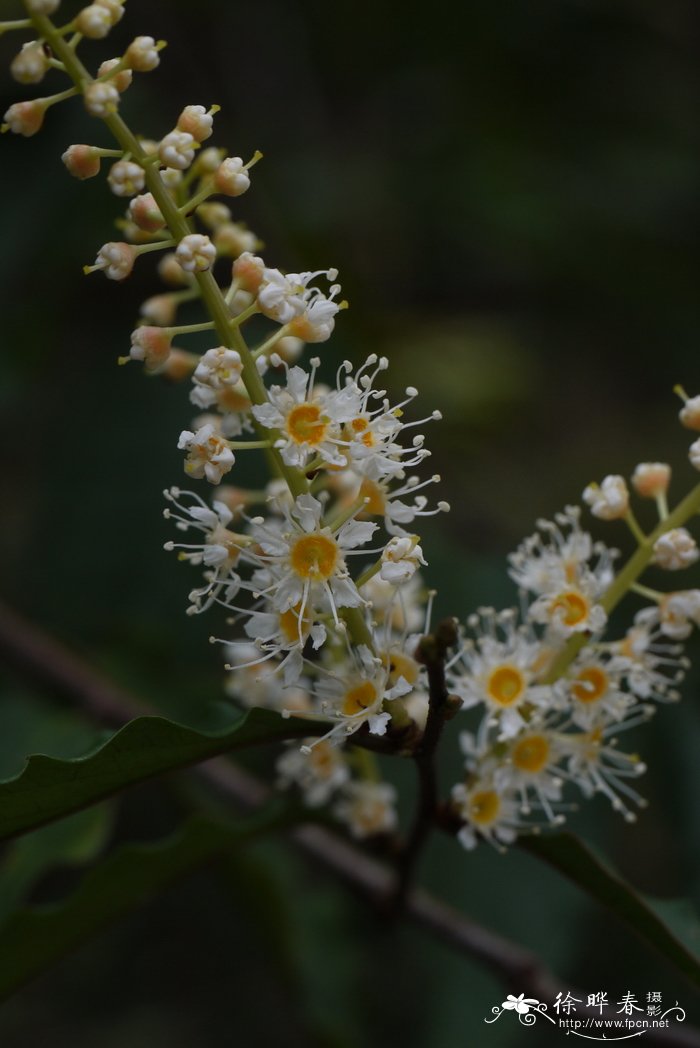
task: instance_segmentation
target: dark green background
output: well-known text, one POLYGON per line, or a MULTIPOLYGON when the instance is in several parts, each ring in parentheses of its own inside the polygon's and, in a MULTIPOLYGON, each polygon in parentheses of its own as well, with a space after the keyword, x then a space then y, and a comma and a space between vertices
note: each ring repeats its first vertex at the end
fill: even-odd
MULTIPOLYGON (((629 474, 639 460, 671 461, 677 497, 693 483, 672 386, 699 390, 700 262, 698 7, 692 0, 574 0, 433 4, 414 15, 404 5, 130 1, 126 17, 107 44, 85 45, 85 56, 110 57, 136 33, 168 39, 159 72, 140 78, 124 99, 123 114, 136 130, 157 137, 171 127, 184 103, 221 104, 215 141, 246 158, 258 147, 266 155, 235 212, 263 238, 267 263, 294 270, 337 265, 350 306, 323 356, 360 362, 370 350, 391 356, 393 389, 415 383, 426 411, 444 410, 427 437, 453 513, 426 530, 424 546, 443 613, 463 616, 479 605, 512 601, 504 558, 526 532, 607 472, 629 474)), ((162 489, 182 477, 176 435, 190 420, 185 391, 145 379, 136 365, 118 369, 141 301, 155 290, 150 259, 123 285, 80 273, 112 231, 119 204, 99 179, 81 185, 68 177, 58 157, 71 142, 109 143, 75 101, 51 112, 40 136, 0 141, 3 453, 1 574, 6 598, 145 699, 194 724, 215 724, 224 716, 217 655, 205 641, 218 624, 182 614, 192 577, 163 552, 162 489)), ((482 1022, 504 990, 467 960, 455 957, 417 933, 385 930, 327 878, 281 847, 264 846, 233 875, 201 874, 32 985, 0 1009, 3 1048, 45 1044, 55 1048, 316 1044, 448 1048, 536 1043, 508 1015, 492 1028, 482 1022), (287 940, 261 928, 258 905, 277 931, 286 911, 287 940)), ((422 872, 427 883, 475 917, 539 951, 566 983, 611 995, 660 989, 700 1026, 700 1005, 682 979, 607 916, 527 855, 463 854, 451 841, 434 841, 422 872)), ((643 787, 651 808, 630 828, 598 801, 572 820, 642 891, 697 899, 700 873, 697 677, 690 676, 680 708, 665 708, 635 741, 651 766, 643 787)), ((1 771, 12 774, 30 749, 79 754, 94 736, 51 697, 8 675, 0 709, 1 771)), ((154 785, 127 796, 116 822, 116 839, 156 836, 172 826, 177 815, 166 789, 154 785)), ((59 896, 72 882, 66 873, 40 882, 37 898, 59 896)), ((457 777, 456 730, 446 742, 445 785, 457 777)), ((26 93, 6 75, 0 87, 2 111, 26 93)), ((626 546, 621 525, 595 526, 598 536, 626 546)), ((17 18, 20 5, 1 0, 0 16, 17 18)), ((16 40, 2 38, 0 52, 6 66, 16 40)), ((398 769, 410 799, 410 768, 398 769)))

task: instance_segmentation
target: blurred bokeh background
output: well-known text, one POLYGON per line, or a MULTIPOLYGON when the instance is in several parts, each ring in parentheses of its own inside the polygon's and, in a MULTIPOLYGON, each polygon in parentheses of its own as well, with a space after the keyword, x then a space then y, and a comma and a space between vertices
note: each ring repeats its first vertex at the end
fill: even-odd
MULTIPOLYGON (((696 480, 686 458, 688 435, 676 423, 675 383, 700 390, 700 130, 700 11, 694 0, 496 0, 488 4, 439 0, 414 15, 404 5, 276 0, 257 5, 205 0, 134 0, 108 42, 89 46, 97 64, 141 33, 168 39, 160 70, 140 78, 122 102, 125 119, 146 136, 162 136, 186 103, 221 104, 214 141, 245 157, 259 147, 266 156, 234 211, 265 241, 265 260, 288 270, 338 266, 350 308, 323 354, 331 362, 373 351, 390 355, 392 388, 416 384, 426 413, 438 406, 445 416, 427 435, 452 513, 426 529, 424 546, 445 615, 513 601, 504 557, 533 526, 608 472, 629 474, 638 461, 669 461, 678 497, 696 480)), ((123 285, 80 273, 112 231, 120 206, 99 178, 81 185, 67 176, 59 156, 71 142, 109 143, 76 102, 51 111, 40 136, 0 142, 2 374, 1 574, 3 598, 150 703, 193 724, 214 726, 226 715, 217 655, 206 642, 214 624, 183 616, 190 575, 163 552, 162 490, 182 476, 176 435, 190 420, 185 390, 145 378, 137 365, 117 369, 141 302, 156 289, 149 259, 123 285)), ((230 1042, 247 1045, 428 1046, 532 1044, 534 1035, 513 1023, 482 1026, 503 988, 480 969, 415 932, 386 930, 334 883, 279 844, 254 848, 234 871, 202 873, 71 958, 0 1009, 3 1048, 48 1044, 55 1048, 207 1048, 230 1042)), ((662 991, 700 1025, 700 1003, 682 977, 637 942, 631 933, 526 854, 461 853, 451 841, 435 840, 422 867, 423 882, 476 918, 538 951, 563 980, 590 992, 662 991)), ((572 819, 572 828, 593 843, 642 891, 676 901, 674 918, 687 929, 700 889, 698 674, 691 672, 680 707, 664 708, 635 741, 651 767, 642 787, 651 804, 636 826, 627 826, 600 801, 572 819)), ((55 697, 8 672, 0 696, 0 772, 11 775, 30 751, 78 755, 96 732, 55 697)), ((114 839, 150 838, 173 826, 176 814, 165 788, 154 784, 128 795, 115 815, 114 839)), ((5 74, 0 81, 1 111, 26 93, 5 74)), ((36 898, 60 896, 69 874, 39 882, 36 898)), ((598 536, 626 549, 623 526, 594 526, 598 536)), ((446 743, 445 782, 455 780, 457 739, 446 743)), ((11 36, 0 39, 3 68, 20 44, 11 36)), ((0 0, 0 18, 18 17, 19 0, 0 0)), ((410 804, 411 768, 398 771, 410 804)))

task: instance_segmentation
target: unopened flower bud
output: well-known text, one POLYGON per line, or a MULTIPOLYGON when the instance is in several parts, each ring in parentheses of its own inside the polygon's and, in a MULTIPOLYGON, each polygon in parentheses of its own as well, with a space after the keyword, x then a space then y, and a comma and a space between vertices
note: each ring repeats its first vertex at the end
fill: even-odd
POLYGON ((231 218, 231 213, 228 207, 224 204, 218 201, 206 201, 197 207, 197 216, 209 229, 214 230, 218 229, 221 225, 229 222, 231 218))
POLYGON ((112 25, 116 25, 120 21, 124 14, 123 0, 95 0, 95 4, 104 8, 108 11, 112 25))
POLYGON ((693 537, 685 528, 676 528, 665 533, 655 543, 653 549, 653 563, 666 570, 679 570, 693 564, 698 559, 700 553, 693 537))
POLYGON ((125 53, 124 60, 131 69, 141 72, 151 71, 159 65, 160 61, 158 50, 154 38, 149 36, 139 36, 130 44, 125 53))
POLYGON ((45 109, 40 99, 12 104, 3 117, 8 129, 14 133, 29 137, 37 133, 43 124, 45 109))
POLYGON ((83 96, 85 107, 89 114, 100 118, 104 118, 117 111, 119 103, 119 92, 116 87, 111 81, 103 82, 95 81, 85 88, 83 96))
POLYGON ((426 564, 421 549, 416 537, 403 536, 390 539, 382 554, 382 565, 380 571, 380 577, 394 586, 398 586, 408 581, 412 578, 419 566, 426 564))
POLYGON ((22 49, 11 62, 10 71, 13 78, 21 84, 35 84, 41 82, 49 68, 48 59, 41 41, 35 40, 23 44, 22 49))
POLYGON ((214 184, 217 191, 230 196, 238 196, 245 192, 250 186, 250 178, 240 157, 234 157, 225 159, 220 165, 214 175, 214 184))
POLYGON ((109 279, 122 280, 129 276, 133 268, 136 256, 132 246, 124 242, 110 242, 100 247, 94 266, 95 268, 103 270, 109 279))
POLYGON ((214 240, 219 254, 235 258, 246 252, 250 254, 260 247, 260 242, 253 232, 247 229, 241 224, 228 221, 216 227, 214 240))
POLYGON ((161 162, 164 166, 183 171, 188 168, 194 159, 195 147, 195 139, 190 133, 176 130, 167 134, 160 143, 158 151, 161 162))
POLYGON ((203 105, 188 105, 183 110, 177 122, 177 129, 191 135, 196 141, 201 143, 211 136, 213 129, 213 114, 207 111, 203 105))
POLYGON ((188 286, 192 282, 189 274, 184 271, 173 252, 168 252, 162 256, 158 264, 157 268, 159 276, 166 284, 177 287, 188 286))
POLYGON ((75 25, 78 32, 91 39, 101 39, 107 36, 112 26, 112 20, 109 11, 102 5, 94 3, 81 10, 75 18, 75 25))
POLYGON ((180 241, 176 249, 176 258, 183 270, 190 272, 202 272, 210 269, 216 258, 216 250, 209 237, 201 234, 189 234, 180 241))
POLYGON ((265 264, 262 258, 253 255, 249 252, 244 252, 235 261, 232 268, 233 279, 237 281, 242 289, 256 294, 262 283, 265 264))
POLYGON ((196 366, 199 359, 197 355, 172 346, 170 354, 160 370, 161 375, 175 382, 183 381, 191 377, 192 372, 196 366))
POLYGON ((689 460, 694 468, 700 470, 700 438, 692 443, 689 449, 689 460))
POLYGON ((132 161, 120 160, 112 165, 108 177, 109 186, 114 194, 121 197, 131 197, 141 192, 145 184, 145 174, 143 168, 132 161))
POLYGON ((52 15, 57 9, 61 0, 25 0, 25 5, 29 14, 52 15))
POLYGON ((655 498, 660 495, 666 494, 670 482, 671 468, 667 463, 641 463, 636 466, 631 479, 633 487, 640 496, 650 498, 655 498))
POLYGON ((684 405, 679 413, 679 418, 682 424, 687 428, 694 430, 700 430, 700 396, 696 396, 691 398, 686 399, 684 405))
POLYGON ((131 335, 131 347, 129 355, 131 359, 144 362, 148 370, 154 370, 161 366, 167 359, 171 350, 171 337, 163 328, 145 325, 135 329, 131 335))
POLYGON ((172 167, 169 167, 161 169, 160 174, 161 179, 166 187, 173 192, 177 190, 178 186, 182 183, 183 177, 183 171, 172 167))
POLYGON ((276 341, 274 345, 274 350, 281 360, 287 363, 294 363, 302 354, 305 344, 302 339, 294 336, 284 336, 276 341))
POLYGON ((623 518, 627 514, 629 506, 629 495, 625 479, 618 475, 610 475, 605 477, 601 485, 595 484, 588 485, 583 493, 582 498, 589 506, 593 515, 604 520, 611 520, 623 518))
POLYGON ((222 149, 214 147, 205 148, 199 155, 196 164, 198 173, 205 174, 211 174, 215 172, 223 159, 224 153, 222 149))
MULTIPOLYGON (((132 82, 133 76, 131 69, 122 69, 110 76, 109 80, 117 89, 121 93, 128 89, 132 82)), ((110 72, 121 65, 121 59, 114 58, 102 62, 98 70, 98 78, 107 77, 110 72)))
POLYGON ((152 296, 143 302, 140 308, 140 313, 149 323, 163 327, 171 326, 175 320, 177 309, 177 304, 173 295, 169 293, 164 293, 158 295, 152 296))
POLYGON ((156 232, 164 227, 165 221, 152 194, 148 193, 134 197, 129 203, 129 215, 132 221, 142 230, 152 233, 156 232))
POLYGON ((83 144, 76 144, 69 147, 62 155, 62 160, 70 174, 79 179, 84 180, 95 176, 99 173, 101 162, 99 152, 95 147, 83 144))

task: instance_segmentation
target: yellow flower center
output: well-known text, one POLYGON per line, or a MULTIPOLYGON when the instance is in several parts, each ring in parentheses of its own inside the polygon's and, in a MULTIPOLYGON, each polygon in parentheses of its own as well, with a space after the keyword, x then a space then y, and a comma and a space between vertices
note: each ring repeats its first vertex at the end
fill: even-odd
POLYGON ((589 703, 597 701, 605 695, 609 686, 609 677, 601 667, 591 666, 582 670, 578 675, 572 689, 574 696, 583 703, 589 703))
POLYGON ((384 654, 381 656, 382 665, 388 669, 388 681, 391 686, 395 685, 401 676, 409 685, 415 685, 419 676, 420 668, 417 662, 409 656, 397 653, 384 654))
POLYGON ((337 751, 328 740, 323 740, 314 744, 309 757, 309 761, 314 770, 315 774, 320 778, 326 778, 330 776, 337 764, 337 751))
POLYGON ((486 690, 489 698, 498 705, 506 707, 518 702, 527 687, 524 675, 517 667, 510 665, 502 665, 492 671, 487 681, 486 690))
POLYGON ((287 432, 293 441, 298 444, 306 443, 315 446, 319 445, 325 437, 328 427, 328 421, 322 416, 320 407, 310 403, 303 403, 296 406, 290 411, 285 424, 287 432))
POLYGON ((307 637, 311 627, 311 618, 307 611, 304 615, 300 624, 300 615, 301 605, 298 604, 292 608, 281 613, 279 617, 280 629, 285 639, 290 642, 298 640, 301 631, 302 638, 307 637))
POLYGON ((501 807, 501 801, 497 792, 493 790, 482 790, 472 795, 469 800, 469 815, 471 820, 476 823, 483 826, 494 822, 498 817, 501 807))
POLYGON ((363 417, 357 417, 348 424, 349 433, 352 438, 360 440, 366 447, 373 447, 375 443, 374 435, 369 426, 368 420, 363 417))
POLYGON ((371 682, 366 681, 348 690, 345 694, 342 706, 342 713, 347 716, 352 716, 362 712, 371 706, 377 700, 377 690, 371 682))
POLYGON ((535 774, 539 772, 547 763, 550 751, 550 744, 545 736, 538 734, 524 737, 514 747, 511 755, 513 764, 519 770, 535 774))
POLYGON ((560 618, 564 625, 574 627, 585 621, 589 613, 589 601, 578 591, 572 590, 559 594, 551 606, 552 611, 561 611, 560 618))
POLYGON ((290 564, 293 571, 301 578, 316 581, 326 581, 332 576, 339 559, 339 551, 335 540, 329 535, 317 533, 302 536, 295 541, 292 547, 290 555, 290 564))

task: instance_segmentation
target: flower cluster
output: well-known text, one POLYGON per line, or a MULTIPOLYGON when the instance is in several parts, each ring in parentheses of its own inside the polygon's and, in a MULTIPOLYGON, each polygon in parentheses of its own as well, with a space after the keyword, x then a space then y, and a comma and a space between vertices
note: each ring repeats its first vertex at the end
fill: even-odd
MULTIPOLYGON (((582 500, 599 520, 626 522, 638 549, 616 575, 617 552, 584 531, 577 506, 543 522, 510 558, 510 572, 521 593, 521 607, 500 612, 485 608, 469 618, 452 657, 427 656, 418 639, 429 632, 432 598, 420 575, 425 565, 418 520, 450 508, 426 494, 441 478, 425 474, 425 423, 441 418, 438 410, 413 418, 414 386, 398 394, 383 387, 388 360, 371 352, 359 367, 345 360, 329 382, 318 355, 303 363, 304 346, 325 344, 345 307, 335 267, 289 273, 260 257, 261 241, 231 208, 250 189, 259 151, 247 160, 209 144, 219 107, 188 103, 158 141, 134 135, 116 113, 135 76, 157 68, 164 42, 140 35, 91 74, 76 56, 82 41, 106 38, 124 15, 122 0, 96 0, 59 28, 51 20, 60 0, 24 0, 28 18, 0 26, 32 33, 10 65, 18 83, 33 86, 49 75, 68 76, 73 85, 58 93, 15 103, 5 112, 3 130, 26 136, 37 134, 50 107, 79 97, 95 128, 111 133, 109 145, 73 144, 62 155, 67 172, 79 180, 98 177, 107 160, 106 184, 121 203, 120 238, 103 244, 85 271, 124 281, 146 254, 157 253, 161 289, 146 300, 122 362, 139 361, 148 372, 186 385, 193 414, 174 435, 188 479, 205 481, 213 499, 173 486, 166 491, 166 514, 180 534, 165 546, 202 573, 189 598, 189 615, 220 607, 227 615, 227 636, 214 638, 227 652, 227 693, 243 706, 261 706, 308 721, 308 739, 285 750, 277 765, 279 784, 298 788, 310 806, 328 804, 357 838, 391 834, 397 827, 395 788, 381 779, 373 750, 427 756, 449 714, 474 723, 461 734, 466 770, 446 805, 446 819, 468 849, 482 838, 501 848, 518 834, 561 822, 567 782, 586 797, 603 793, 628 820, 642 800, 629 782, 644 770, 639 758, 618 749, 618 735, 651 716, 655 703, 674 700, 685 666, 680 645, 700 618, 700 589, 659 592, 638 582, 646 566, 675 572, 695 563, 699 552, 686 524, 700 507, 700 485, 670 513, 667 504, 670 466, 647 462, 636 467, 630 484, 639 497, 656 502, 659 523, 645 534, 632 511, 627 482, 616 474, 586 488, 582 500), (274 477, 250 491, 229 483, 241 453, 264 453, 274 477), (621 598, 634 589, 647 602, 624 634, 609 636, 608 617, 621 598), (197 350, 174 344, 203 334, 208 343, 197 350), (199 311, 181 324, 182 309, 199 311)), ((681 391, 683 425, 700 431, 700 400, 681 391)), ((700 438, 690 447, 690 464, 700 470, 700 438)))

